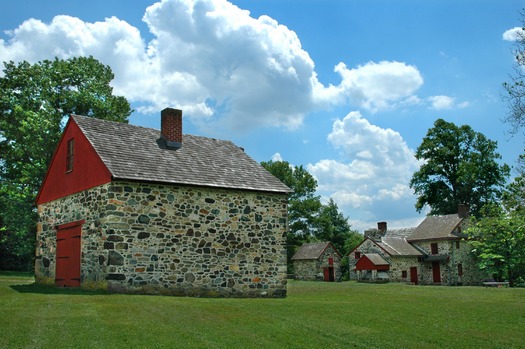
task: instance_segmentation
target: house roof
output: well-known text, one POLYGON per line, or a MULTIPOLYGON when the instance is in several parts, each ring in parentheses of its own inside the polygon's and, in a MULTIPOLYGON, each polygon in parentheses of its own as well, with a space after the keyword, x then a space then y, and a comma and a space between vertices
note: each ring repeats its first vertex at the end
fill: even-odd
POLYGON ((164 140, 160 138, 160 130, 93 118, 73 115, 71 117, 80 128, 110 172, 114 179, 167 183, 270 192, 287 193, 291 191, 288 187, 245 153, 243 149, 229 141, 184 134, 182 147, 176 150, 167 148, 164 140))
POLYGON ((423 253, 417 249, 412 245, 404 238, 396 237, 383 237, 378 244, 386 251, 392 256, 423 256, 423 253))
POLYGON ((374 253, 369 253, 371 254, 363 254, 363 256, 369 259, 373 264, 377 266, 384 265, 389 265, 389 263, 378 254, 374 253))
POLYGON ((456 239, 463 236, 462 235, 454 232, 458 225, 462 222, 464 218, 460 218, 457 214, 448 214, 450 215, 434 216, 427 216, 419 226, 415 228, 414 232, 407 238, 407 241, 411 242, 429 240, 452 239, 456 239))
POLYGON ((321 256, 330 245, 338 255, 339 253, 335 247, 329 242, 320 242, 318 243, 304 243, 296 252, 292 258, 292 260, 302 260, 317 259, 321 257, 321 256))

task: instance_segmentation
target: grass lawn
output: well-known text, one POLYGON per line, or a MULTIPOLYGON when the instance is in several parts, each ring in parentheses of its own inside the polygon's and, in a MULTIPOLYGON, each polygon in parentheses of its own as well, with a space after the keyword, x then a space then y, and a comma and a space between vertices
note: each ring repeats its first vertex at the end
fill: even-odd
POLYGON ((335 283, 289 282, 287 299, 212 299, 110 294, 40 286, 34 285, 31 275, 0 273, 0 348, 322 348, 525 348, 525 289, 469 287, 439 287, 396 284, 369 285, 352 282, 335 283))

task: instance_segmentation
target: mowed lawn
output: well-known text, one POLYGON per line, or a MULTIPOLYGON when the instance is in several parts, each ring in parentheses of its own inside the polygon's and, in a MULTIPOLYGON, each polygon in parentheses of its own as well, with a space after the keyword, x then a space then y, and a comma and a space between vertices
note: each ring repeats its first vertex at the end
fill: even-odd
POLYGON ((31 276, 3 273, 0 277, 0 348, 322 348, 525 348, 525 289, 468 287, 413 286, 401 284, 368 285, 353 282, 325 283, 290 281, 287 299, 212 299, 110 294, 36 286, 31 276))

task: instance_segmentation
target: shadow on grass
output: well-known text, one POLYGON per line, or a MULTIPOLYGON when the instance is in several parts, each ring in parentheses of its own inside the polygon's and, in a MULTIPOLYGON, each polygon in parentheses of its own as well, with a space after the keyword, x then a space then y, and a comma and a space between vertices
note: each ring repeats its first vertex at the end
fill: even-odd
POLYGON ((26 293, 47 294, 70 295, 108 295, 112 293, 102 290, 91 290, 79 288, 68 288, 64 287, 62 288, 51 285, 44 285, 33 283, 29 284, 10 285, 10 288, 20 293, 26 293))

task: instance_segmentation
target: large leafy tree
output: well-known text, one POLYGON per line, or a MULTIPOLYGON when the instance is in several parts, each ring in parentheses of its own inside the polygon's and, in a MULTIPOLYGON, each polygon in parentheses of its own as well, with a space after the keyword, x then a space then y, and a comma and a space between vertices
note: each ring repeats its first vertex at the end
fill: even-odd
MULTIPOLYGON (((338 207, 334 200, 331 198, 328 203, 321 207, 317 218, 315 224, 316 229, 314 234, 314 238, 319 241, 330 241, 344 257, 363 240, 363 236, 355 230, 352 230, 347 218, 340 212, 338 207)), ((341 263, 342 269, 341 271, 344 279, 348 276, 348 258, 343 258, 341 263)))
POLYGON ((473 215, 478 215, 483 205, 493 202, 498 199, 510 170, 507 165, 497 163, 501 156, 497 151, 497 142, 487 139, 483 134, 476 132, 468 125, 459 126, 439 118, 429 130, 416 152, 416 158, 423 162, 419 170, 413 174, 410 185, 418 196, 415 208, 420 212, 427 204, 430 208, 430 214, 448 214, 456 212, 459 204, 469 204, 473 215))
POLYGON ((525 283, 525 211, 523 190, 516 192, 515 188, 523 185, 522 179, 517 179, 510 185, 517 184, 506 193, 502 205, 492 204, 485 206, 480 219, 475 220, 468 232, 470 241, 473 247, 473 251, 479 258, 479 267, 488 271, 499 281, 507 279, 512 287, 516 282, 525 283))
POLYGON ((315 194, 317 187, 317 180, 301 166, 294 167, 285 161, 270 161, 268 162, 261 162, 262 166, 279 179, 292 190, 289 198, 288 211, 287 253, 289 261, 299 246, 308 241, 312 238, 315 228, 315 221, 321 207, 320 197, 315 194))
POLYGON ((317 218, 314 224, 316 228, 314 235, 316 240, 323 241, 330 241, 337 248, 340 253, 344 255, 349 252, 362 241, 363 236, 356 231, 352 230, 347 218, 340 212, 338 207, 334 200, 331 198, 328 203, 321 207, 317 218))
POLYGON ((124 97, 114 96, 110 84, 114 76, 110 68, 102 64, 92 57, 82 57, 65 60, 47 60, 32 64, 25 62, 16 63, 12 62, 4 63, 3 77, 0 77, 0 269, 29 267, 34 253, 34 237, 36 222, 35 198, 59 138, 68 115, 76 114, 122 122, 126 122, 131 112, 130 105, 124 97))

